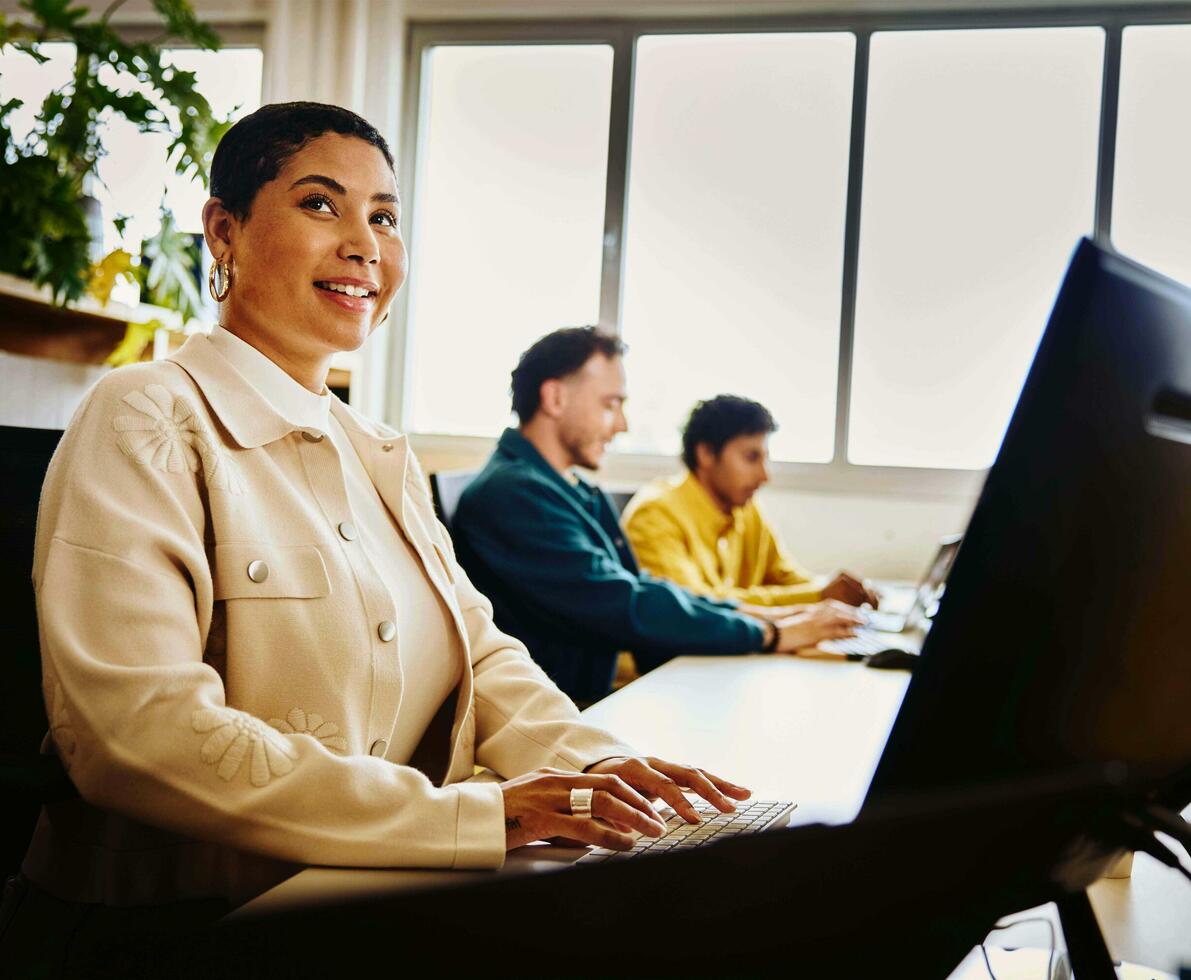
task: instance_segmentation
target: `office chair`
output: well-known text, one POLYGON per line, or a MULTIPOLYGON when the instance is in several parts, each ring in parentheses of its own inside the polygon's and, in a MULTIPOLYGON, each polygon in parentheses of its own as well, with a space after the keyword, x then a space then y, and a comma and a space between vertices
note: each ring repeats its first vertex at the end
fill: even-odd
POLYGON ((635 494, 633 491, 608 491, 607 495, 612 503, 618 517, 623 516, 624 511, 630 501, 635 494))
POLYGON ((0 737, 0 796, 4 801, 0 823, 0 878, 18 869, 42 803, 77 795, 56 756, 40 755, 40 744, 48 728, 42 693, 38 631, 32 576, 34 533, 38 504, 46 469, 61 437, 61 431, 0 426, 0 552, 5 560, 0 563, 0 737))
POLYGON ((468 470, 448 470, 430 474, 430 483, 434 506, 439 518, 450 532, 460 498, 465 490, 478 475, 480 470, 466 469, 468 470))

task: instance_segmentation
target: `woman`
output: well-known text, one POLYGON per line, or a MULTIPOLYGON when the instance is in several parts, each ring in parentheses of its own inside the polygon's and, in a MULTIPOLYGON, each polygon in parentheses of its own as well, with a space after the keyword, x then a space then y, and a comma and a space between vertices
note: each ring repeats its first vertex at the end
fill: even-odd
POLYGON ((8 912, 10 943, 23 917, 19 902, 86 916, 102 906, 151 906, 212 899, 211 912, 245 901, 305 864, 498 868, 510 848, 554 836, 627 849, 632 831, 656 835, 663 830, 645 797, 661 797, 694 822, 697 818, 680 789, 690 788, 726 812, 749 792, 699 770, 645 757, 584 722, 516 641, 494 629, 490 606, 460 570, 404 436, 362 418, 326 391, 325 376, 334 352, 357 349, 384 317, 407 272, 392 157, 380 133, 354 114, 328 105, 268 105, 232 127, 215 153, 204 222, 222 325, 210 336, 193 336, 172 359, 114 371, 94 388, 70 425, 47 475, 40 508, 34 570, 51 741, 82 797, 44 810, 8 912), (468 781, 479 764, 506 781, 468 781))

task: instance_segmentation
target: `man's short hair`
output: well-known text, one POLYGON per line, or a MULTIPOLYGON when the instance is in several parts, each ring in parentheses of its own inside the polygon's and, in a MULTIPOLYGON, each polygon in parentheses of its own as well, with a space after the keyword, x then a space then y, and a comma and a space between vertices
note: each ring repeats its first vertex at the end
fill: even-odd
POLYGON ((542 337, 522 354, 511 376, 512 408, 522 424, 529 422, 540 408, 540 386, 548 380, 565 378, 579 371, 593 355, 600 354, 610 359, 624 354, 626 347, 619 338, 594 326, 584 326, 559 329, 542 337))
POLYGON ((739 436, 771 433, 777 430, 777 425, 769 411, 759 403, 736 395, 720 395, 698 403, 692 411, 683 429, 682 438, 683 446, 682 459, 687 468, 693 473, 698 469, 696 447, 701 444, 708 445, 717 457, 726 443, 739 436))

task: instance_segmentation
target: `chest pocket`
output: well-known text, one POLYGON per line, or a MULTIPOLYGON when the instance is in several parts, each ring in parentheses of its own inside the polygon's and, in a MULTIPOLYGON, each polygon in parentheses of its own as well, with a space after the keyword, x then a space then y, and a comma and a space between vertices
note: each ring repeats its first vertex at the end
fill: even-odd
POLYGON ((214 555, 214 599, 219 600, 246 598, 318 598, 330 596, 332 589, 324 560, 318 548, 310 545, 280 546, 262 542, 239 542, 216 545, 214 555))

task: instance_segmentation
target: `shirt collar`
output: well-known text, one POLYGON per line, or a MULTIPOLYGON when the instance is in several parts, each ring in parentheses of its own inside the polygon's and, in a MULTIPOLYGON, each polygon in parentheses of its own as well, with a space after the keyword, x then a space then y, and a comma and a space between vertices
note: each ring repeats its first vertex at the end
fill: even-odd
POLYGON ((194 334, 169 359, 191 376, 204 398, 236 444, 244 448, 256 448, 283 438, 295 430, 296 426, 290 422, 232 366, 228 360, 211 342, 208 334, 194 334))
POLYGON ((718 537, 728 530, 736 527, 742 522, 743 508, 735 508, 727 515, 716 505, 707 491, 694 475, 688 471, 685 477, 676 487, 676 491, 692 518, 700 529, 710 532, 710 537, 718 537))
POLYGON ((215 326, 209 337, 210 343, 229 363, 273 408, 275 412, 296 428, 327 430, 331 396, 325 386, 322 393, 317 394, 308 390, 262 352, 221 326, 215 326))

